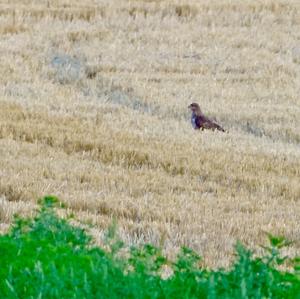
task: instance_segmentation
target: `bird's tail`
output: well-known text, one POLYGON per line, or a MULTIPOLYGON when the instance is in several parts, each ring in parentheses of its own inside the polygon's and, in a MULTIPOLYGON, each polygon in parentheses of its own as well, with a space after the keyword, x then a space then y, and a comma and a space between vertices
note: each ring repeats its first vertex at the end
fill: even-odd
POLYGON ((222 127, 218 125, 218 129, 219 131, 226 132, 222 127))
POLYGON ((223 132, 227 132, 224 130, 225 129, 220 126, 221 125, 216 124, 216 129, 223 132))

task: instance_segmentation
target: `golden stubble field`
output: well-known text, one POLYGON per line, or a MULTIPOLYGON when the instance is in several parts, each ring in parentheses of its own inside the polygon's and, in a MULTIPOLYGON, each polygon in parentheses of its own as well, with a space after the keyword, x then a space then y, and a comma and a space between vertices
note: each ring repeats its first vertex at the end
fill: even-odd
POLYGON ((229 1, 225 0, 215 1, 194 0, 188 1, 130 1, 108 0, 66 1, 0 0, 0 231, 7 230, 14 214, 31 215, 35 210, 38 197, 48 194, 56 194, 75 215, 76 220, 89 228, 98 241, 113 218, 117 219, 120 235, 129 244, 148 242, 163 246, 169 254, 174 254, 181 245, 192 247, 204 256, 206 265, 226 267, 232 258, 233 246, 238 239, 253 248, 266 242, 265 232, 285 235, 295 242, 289 253, 300 249, 300 77, 300 1, 229 1), (204 112, 224 126, 228 133, 193 131, 186 106, 193 101, 199 102, 204 112))

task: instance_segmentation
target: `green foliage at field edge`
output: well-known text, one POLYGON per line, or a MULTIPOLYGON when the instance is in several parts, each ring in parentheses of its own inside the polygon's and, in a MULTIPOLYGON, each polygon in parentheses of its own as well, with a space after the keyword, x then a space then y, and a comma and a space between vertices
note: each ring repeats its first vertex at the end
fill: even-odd
POLYGON ((97 247, 93 245, 91 238, 83 229, 70 225, 68 221, 57 216, 54 208, 59 203, 55 197, 47 196, 42 199, 40 208, 35 218, 24 219, 16 217, 10 233, 0 236, 0 298, 81 298, 239 298, 300 298, 300 258, 283 257, 280 253, 281 248, 290 244, 283 238, 269 235, 270 246, 265 248, 265 255, 261 257, 256 257, 239 242, 236 246, 236 259, 230 269, 222 269, 212 270, 201 267, 201 259, 195 252, 188 248, 182 248, 175 261, 171 261, 166 258, 160 249, 148 244, 141 247, 132 247, 127 250, 122 242, 117 238, 115 224, 108 230, 105 239, 107 249, 97 247), (289 265, 289 271, 279 269, 282 264, 289 265))

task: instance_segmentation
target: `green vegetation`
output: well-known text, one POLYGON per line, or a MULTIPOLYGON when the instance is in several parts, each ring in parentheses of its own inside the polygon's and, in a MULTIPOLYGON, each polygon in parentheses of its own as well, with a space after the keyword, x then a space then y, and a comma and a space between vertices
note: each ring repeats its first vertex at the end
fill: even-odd
POLYGON ((45 197, 42 201, 38 214, 34 219, 26 219, 16 218, 10 233, 0 236, 0 298, 138 298, 300 298, 300 257, 291 259, 280 254, 280 248, 289 245, 286 239, 269 235, 270 246, 265 248, 265 255, 261 257, 254 257, 252 253, 240 244, 236 245, 236 258, 231 268, 214 270, 204 268, 200 266, 200 257, 194 252, 187 248, 183 248, 175 261, 168 260, 159 249, 151 245, 145 245, 141 248, 133 247, 127 250, 124 245, 117 237, 113 225, 107 232, 105 241, 107 249, 96 247, 83 229, 70 225, 67 220, 61 219, 55 214, 54 207, 57 203, 57 199, 53 197, 45 197), (165 275, 168 269, 169 275, 165 275))

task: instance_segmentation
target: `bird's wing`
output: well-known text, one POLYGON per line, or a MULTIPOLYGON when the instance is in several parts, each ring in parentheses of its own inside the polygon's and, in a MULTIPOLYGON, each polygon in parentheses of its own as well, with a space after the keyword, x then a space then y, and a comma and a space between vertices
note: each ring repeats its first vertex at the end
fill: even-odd
POLYGON ((196 127, 199 128, 203 128, 203 124, 206 122, 206 118, 203 116, 197 116, 195 120, 196 127))
POLYGON ((219 125, 213 121, 207 118, 205 118, 205 121, 202 126, 205 129, 210 129, 214 130, 217 129, 217 130, 225 132, 225 130, 219 125))

